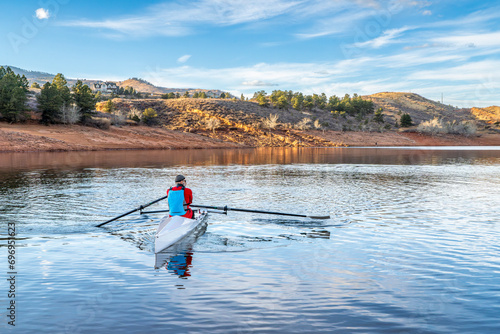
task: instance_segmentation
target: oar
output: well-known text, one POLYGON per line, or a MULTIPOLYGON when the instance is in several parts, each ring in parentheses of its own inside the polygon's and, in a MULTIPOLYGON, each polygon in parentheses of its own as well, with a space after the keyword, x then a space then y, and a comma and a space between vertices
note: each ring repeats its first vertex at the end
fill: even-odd
POLYGON ((121 215, 102 223, 98 225, 96 225, 96 227, 100 227, 106 224, 116 220, 132 213, 143 209, 166 198, 169 196, 164 196, 145 205, 141 205, 141 206, 135 209, 121 215))
POLYGON ((299 217, 303 217, 315 219, 330 219, 330 216, 319 216, 305 215, 289 213, 277 212, 266 211, 256 210, 242 209, 234 208, 230 208, 226 206, 222 207, 211 206, 199 205, 190 205, 193 207, 212 209, 218 210, 231 211, 247 212, 252 213, 270 214, 277 215, 290 216, 299 217))

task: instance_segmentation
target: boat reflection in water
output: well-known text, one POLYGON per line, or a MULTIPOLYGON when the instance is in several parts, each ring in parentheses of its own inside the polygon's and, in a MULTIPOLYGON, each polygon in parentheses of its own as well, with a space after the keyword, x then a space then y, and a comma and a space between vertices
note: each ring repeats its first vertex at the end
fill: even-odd
MULTIPOLYGON (((185 251, 171 257, 167 255, 167 259, 162 256, 159 257, 158 255, 163 253, 157 253, 156 258, 156 265, 160 264, 160 266, 165 268, 169 272, 179 276, 179 278, 187 278, 191 276, 190 271, 189 271, 192 265, 193 254, 192 250, 188 250, 190 251, 185 251)), ((160 269, 157 266, 156 269, 160 269)))
POLYGON ((155 253, 155 269, 165 268, 168 271, 182 278, 186 278, 191 276, 189 270, 191 268, 193 259, 193 246, 199 237, 203 235, 207 228, 207 222, 205 221, 198 226, 193 232, 178 242, 158 253, 155 253))

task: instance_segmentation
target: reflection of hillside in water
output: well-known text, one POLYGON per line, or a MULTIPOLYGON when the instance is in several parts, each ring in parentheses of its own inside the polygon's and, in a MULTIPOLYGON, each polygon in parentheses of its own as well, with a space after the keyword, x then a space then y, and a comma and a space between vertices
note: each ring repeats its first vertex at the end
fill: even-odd
POLYGON ((492 148, 484 147, 456 148, 430 148, 423 147, 419 148, 275 148, 180 150, 101 151, 77 152, 0 153, 0 171, 29 170, 40 168, 64 169, 129 167, 149 167, 158 168, 185 165, 195 166, 212 165, 228 165, 232 164, 247 165, 274 164, 309 163, 348 164, 434 164, 464 162, 482 160, 487 163, 497 161, 500 157, 500 150, 496 147, 492 148))

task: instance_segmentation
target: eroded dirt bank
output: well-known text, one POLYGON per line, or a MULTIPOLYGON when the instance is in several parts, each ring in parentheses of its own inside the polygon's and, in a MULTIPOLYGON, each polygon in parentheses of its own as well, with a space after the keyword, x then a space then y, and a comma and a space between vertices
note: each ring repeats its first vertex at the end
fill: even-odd
POLYGON ((58 125, 46 126, 35 124, 14 124, 0 123, 0 152, 56 151, 80 151, 130 149, 188 149, 217 148, 301 146, 311 147, 348 146, 472 146, 500 145, 500 134, 484 134, 480 136, 468 137, 453 135, 432 136, 413 133, 383 132, 385 133, 371 132, 311 131, 300 132, 300 140, 288 141, 285 133, 263 134, 260 139, 250 144, 244 140, 240 143, 227 140, 227 134, 223 132, 210 133, 210 137, 204 135, 153 127, 137 126, 112 127, 106 130, 76 125, 58 125))

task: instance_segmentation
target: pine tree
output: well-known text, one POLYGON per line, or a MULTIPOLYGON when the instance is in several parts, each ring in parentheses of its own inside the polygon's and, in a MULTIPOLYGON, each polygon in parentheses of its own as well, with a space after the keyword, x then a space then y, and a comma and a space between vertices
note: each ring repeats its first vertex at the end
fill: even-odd
POLYGON ((409 127, 413 125, 413 122, 411 116, 407 113, 405 113, 401 115, 400 122, 400 126, 403 127, 409 127))
POLYGON ((16 75, 10 67, 5 68, 0 66, 0 113, 8 122, 17 122, 25 117, 26 104, 27 98, 26 94, 28 91, 29 83, 25 76, 16 75))
POLYGON ((146 108, 144 112, 142 114, 142 120, 145 124, 150 125, 152 125, 156 123, 156 119, 158 116, 156 112, 153 108, 146 108))
POLYGON ((304 97, 302 93, 295 93, 292 98, 291 101, 292 107, 297 110, 302 110, 303 105, 304 97))
POLYGON ((52 82, 52 86, 54 86, 58 91, 61 96, 63 102, 63 106, 70 106, 72 102, 72 98, 70 90, 67 86, 67 81, 62 73, 58 73, 54 78, 52 82))
POLYGON ((374 115, 374 116, 373 120, 378 123, 384 123, 383 114, 382 115, 383 110, 382 108, 378 108, 374 115))
POLYGON ((51 84, 47 82, 44 85, 37 99, 38 103, 38 108, 42 113, 42 117, 41 122, 47 125, 56 123, 60 121, 61 110, 63 106, 64 102, 62 97, 55 84, 51 84))
POLYGON ((288 109, 289 105, 287 98, 285 95, 281 95, 278 99, 275 105, 280 109, 288 109))
POLYGON ((308 110, 312 110, 314 106, 313 97, 309 95, 306 95, 303 102, 303 107, 308 110))
POLYGON ((95 113, 94 111, 96 102, 95 97, 92 93, 91 89, 80 80, 79 79, 73 87, 73 94, 75 102, 80 111, 82 119, 80 120, 85 121, 91 118, 95 113))
POLYGON ((103 111, 107 113, 112 113, 115 109, 115 107, 113 101, 110 99, 105 103, 103 107, 103 111))
POLYGON ((336 95, 332 95, 329 99, 328 102, 327 107, 330 112, 341 111, 340 106, 340 100, 336 95))

